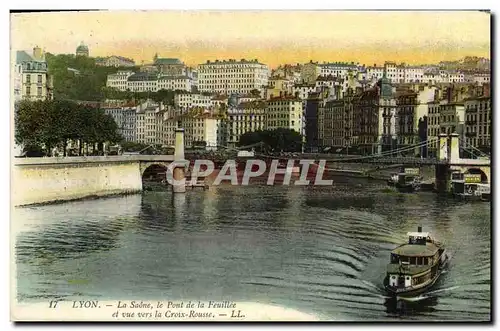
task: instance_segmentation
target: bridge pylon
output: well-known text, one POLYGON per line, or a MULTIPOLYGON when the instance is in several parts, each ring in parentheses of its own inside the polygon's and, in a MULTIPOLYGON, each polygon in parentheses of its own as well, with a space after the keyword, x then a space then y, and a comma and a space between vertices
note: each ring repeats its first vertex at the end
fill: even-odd
POLYGON ((176 128, 175 133, 175 144, 174 161, 173 176, 174 182, 172 186, 172 193, 186 193, 185 176, 185 165, 180 165, 175 163, 185 162, 184 143, 184 128, 176 128))

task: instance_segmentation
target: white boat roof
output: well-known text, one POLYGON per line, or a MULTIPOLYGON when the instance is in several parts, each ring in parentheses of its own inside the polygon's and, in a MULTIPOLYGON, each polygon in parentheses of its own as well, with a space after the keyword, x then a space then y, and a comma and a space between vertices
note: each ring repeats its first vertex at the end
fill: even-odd
POLYGON ((430 234, 429 232, 409 232, 406 234, 410 237, 423 237, 427 238, 430 234))

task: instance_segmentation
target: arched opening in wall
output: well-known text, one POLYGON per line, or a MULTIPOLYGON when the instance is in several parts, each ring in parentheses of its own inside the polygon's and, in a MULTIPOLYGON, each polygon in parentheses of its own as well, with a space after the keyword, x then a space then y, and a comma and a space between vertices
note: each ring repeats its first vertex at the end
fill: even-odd
POLYGON ((471 168, 466 171, 465 174, 476 174, 481 175, 481 183, 488 183, 488 178, 487 176, 481 169, 477 168, 471 168))
POLYGON ((165 189, 168 184, 166 175, 168 170, 169 169, 165 166, 157 164, 152 164, 146 168, 143 172, 142 177, 143 190, 147 191, 154 190, 158 190, 165 189))

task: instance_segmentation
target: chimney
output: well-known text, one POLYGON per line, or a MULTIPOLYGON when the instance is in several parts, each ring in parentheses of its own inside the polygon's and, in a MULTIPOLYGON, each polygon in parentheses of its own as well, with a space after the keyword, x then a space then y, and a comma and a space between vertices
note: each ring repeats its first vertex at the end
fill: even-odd
POLYGON ((42 58, 42 49, 40 47, 36 46, 33 49, 33 56, 35 59, 36 60, 41 60, 42 58))

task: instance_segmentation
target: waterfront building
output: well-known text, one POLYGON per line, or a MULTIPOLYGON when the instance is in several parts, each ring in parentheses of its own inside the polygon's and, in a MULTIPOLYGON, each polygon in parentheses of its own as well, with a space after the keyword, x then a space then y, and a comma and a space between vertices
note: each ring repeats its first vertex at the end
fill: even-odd
POLYGON ((467 144, 473 146, 489 153, 491 149, 492 119, 491 118, 492 114, 491 107, 491 98, 488 96, 483 96, 479 97, 476 97, 465 99, 464 103, 465 109, 465 140, 467 144))
POLYGON ((258 60, 247 60, 243 59, 239 61, 232 59, 228 60, 222 60, 208 61, 198 66, 198 89, 202 92, 215 92, 227 94, 232 93, 248 93, 256 89, 260 91, 268 84, 269 70, 267 65, 258 62, 258 60))
POLYGON ((175 117, 178 124, 185 129, 185 147, 192 147, 204 144, 207 150, 216 150, 223 145, 223 137, 224 133, 223 126, 223 122, 221 118, 215 114, 207 110, 199 109, 192 110, 192 112, 175 117))
POLYGON ((109 87, 114 88, 121 91, 126 91, 128 87, 128 78, 135 74, 134 73, 133 71, 119 71, 113 74, 109 74, 107 77, 106 86, 109 87))
POLYGON ((394 145, 393 139, 395 134, 395 110, 396 102, 392 84, 385 75, 374 87, 366 90, 353 97, 352 104, 353 112, 352 131, 352 135, 349 139, 351 145, 355 145, 360 153, 369 154, 381 153, 383 151, 393 149, 394 145))
POLYGON ((465 119, 465 108, 463 102, 446 102, 440 105, 440 132, 448 134, 455 133, 461 133, 464 123, 465 119))
MULTIPOLYGON (((436 88, 421 85, 416 89, 407 89, 398 91, 396 98, 396 128, 395 132, 397 136, 397 147, 402 148, 417 144, 427 140, 428 136, 428 126, 429 104, 435 100, 436 88)), ((422 155, 427 157, 427 146, 414 148, 415 150, 408 150, 403 153, 405 154, 422 155)))
POLYGON ((345 93, 340 93, 340 89, 338 91, 324 102, 321 111, 323 112, 322 135, 322 147, 324 148, 328 147, 337 150, 343 149, 347 150, 352 146, 358 144, 357 137, 353 137, 353 102, 361 91, 359 87, 356 92, 353 88, 348 88, 345 93))
POLYGON ((152 145, 160 145, 165 144, 165 130, 162 129, 164 118, 164 114, 166 109, 163 104, 154 102, 150 100, 148 100, 136 107, 136 117, 137 121, 136 126, 136 136, 137 142, 152 145))
POLYGON ((113 55, 112 56, 106 57, 100 57, 96 58, 96 66, 113 67, 132 67, 136 66, 134 60, 125 57, 113 55))
POLYGON ((304 128, 303 124, 304 120, 303 107, 302 99, 292 95, 284 95, 276 97, 270 98, 267 102, 266 115, 267 113, 266 124, 266 128, 269 129, 285 128, 294 130, 304 136, 304 128))
POLYGON ((241 102, 235 107, 229 107, 227 111, 227 118, 225 128, 225 139, 224 139, 229 147, 236 147, 242 135, 248 132, 266 129, 266 110, 267 104, 263 101, 252 101, 250 102, 241 102))
POLYGON ((112 116, 118 127, 118 131, 127 142, 136 142, 137 140, 136 131, 137 133, 137 110, 135 105, 104 105, 103 110, 104 108, 105 113, 112 116))
POLYGON ((428 102, 428 120, 427 131, 427 140, 429 140, 428 147, 428 156, 433 157, 437 155, 439 144, 439 134, 441 133, 440 128, 440 106, 446 102, 441 100, 437 97, 433 100, 428 102))
POLYGON ((76 49, 76 53, 75 51, 76 56, 83 56, 88 57, 89 55, 89 47, 82 42, 81 43, 76 49))
POLYGON ((323 146, 328 147, 339 146, 343 144, 343 137, 343 133, 341 129, 343 126, 342 116, 344 111, 343 103, 343 99, 334 99, 325 101, 324 108, 324 115, 323 138, 323 146), (338 137, 339 133, 342 133, 342 137, 338 137), (342 142, 338 142, 341 140, 342 142))
POLYGON ((311 94, 310 92, 306 101, 305 112, 305 134, 306 150, 308 151, 317 152, 319 147, 323 145, 319 138, 319 115, 320 107, 324 99, 323 97, 323 93, 317 92, 312 92, 311 94))
POLYGON ((48 67, 42 49, 37 46, 33 48, 33 54, 31 57, 26 51, 16 51, 16 64, 14 68, 13 80, 14 96, 15 101, 23 99, 36 100, 52 99, 53 89, 52 78, 48 73, 48 67))

